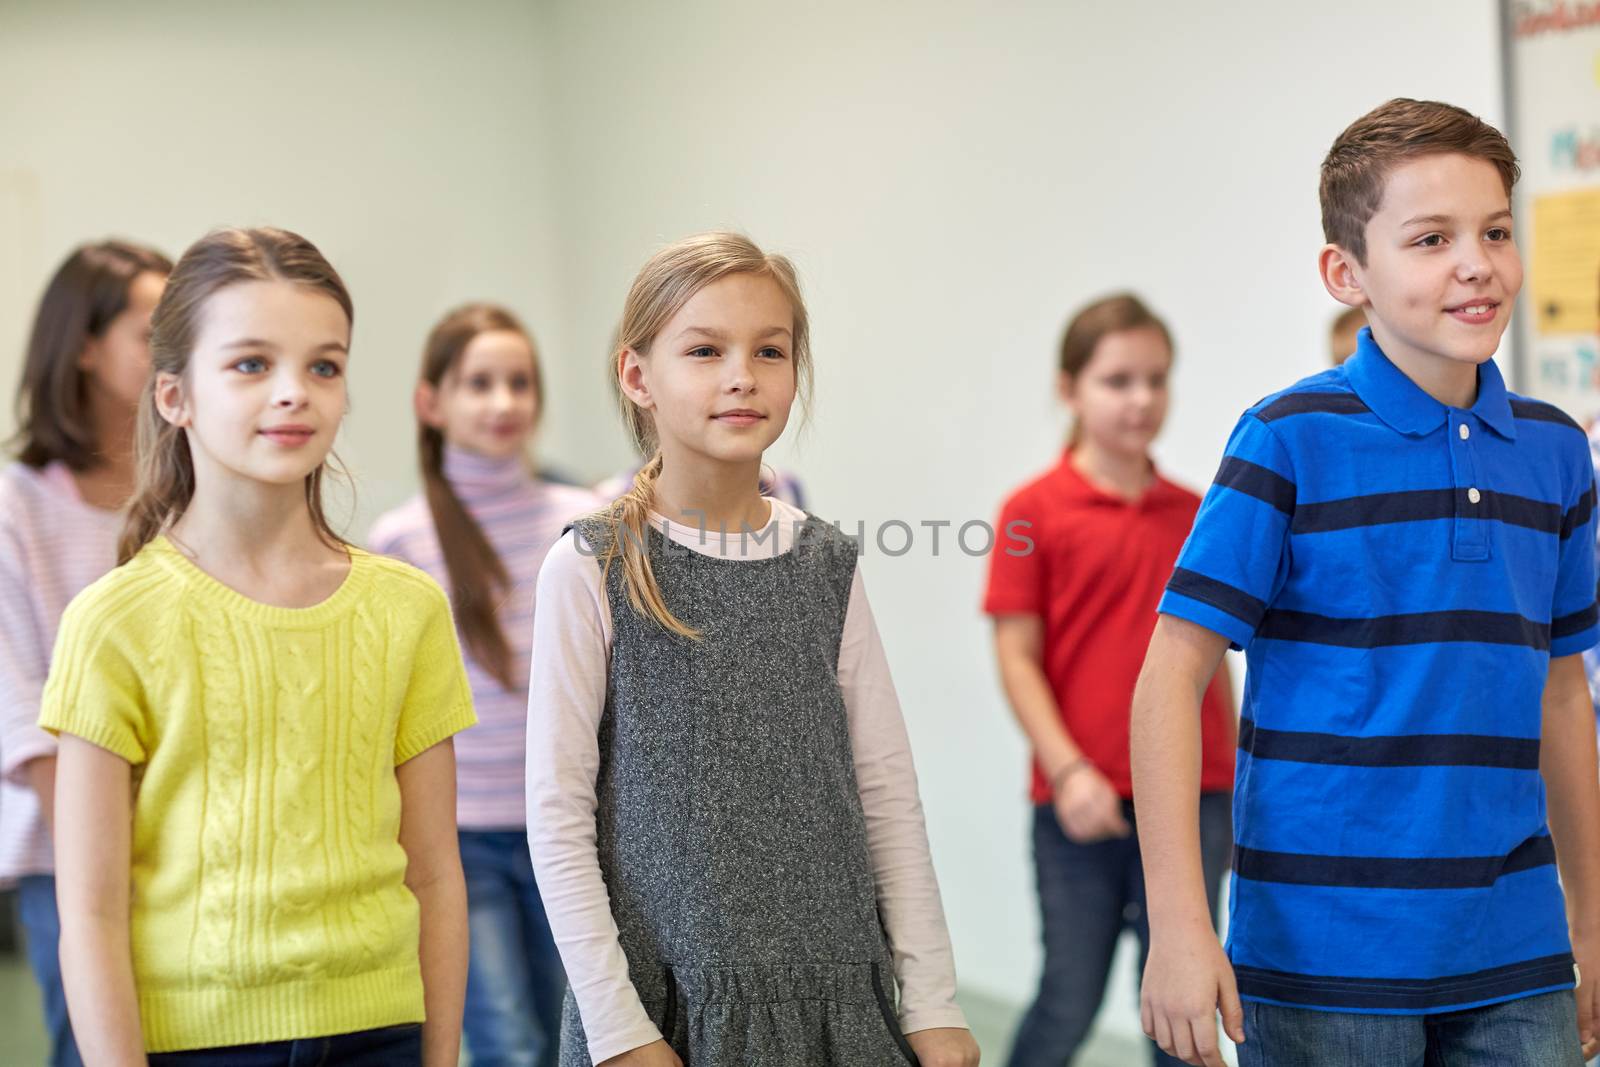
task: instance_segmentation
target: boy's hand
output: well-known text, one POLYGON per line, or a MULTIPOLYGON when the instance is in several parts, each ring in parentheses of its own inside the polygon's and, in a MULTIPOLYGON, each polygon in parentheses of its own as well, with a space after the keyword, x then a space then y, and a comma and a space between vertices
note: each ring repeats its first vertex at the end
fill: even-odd
POLYGON ((1600 943, 1593 938, 1574 932, 1573 939, 1573 951, 1578 970, 1579 981, 1576 991, 1578 1026, 1585 1062, 1600 1050, 1600 1036, 1596 1033, 1600 1025, 1600 943))
POLYGON ((1094 765, 1086 763, 1069 773, 1059 784, 1054 799, 1054 809, 1060 826, 1069 839, 1079 844, 1089 844, 1106 839, 1127 837, 1132 831, 1122 813, 1122 798, 1094 765))
POLYGON ((597 1067, 683 1067, 682 1061, 665 1040, 659 1040, 649 1044, 635 1048, 601 1062, 597 1067))
POLYGON ((905 1035, 922 1067, 977 1067, 980 1056, 979 1048, 968 1029, 940 1027, 916 1031, 905 1035))
POLYGON ((1224 1067, 1215 1017, 1220 1006, 1224 1027, 1234 1043, 1244 1043, 1243 1016, 1232 967, 1209 925, 1203 921, 1182 930, 1173 930, 1158 940, 1154 936, 1141 990, 1141 1020, 1144 1031, 1163 1051, 1197 1067, 1224 1067))

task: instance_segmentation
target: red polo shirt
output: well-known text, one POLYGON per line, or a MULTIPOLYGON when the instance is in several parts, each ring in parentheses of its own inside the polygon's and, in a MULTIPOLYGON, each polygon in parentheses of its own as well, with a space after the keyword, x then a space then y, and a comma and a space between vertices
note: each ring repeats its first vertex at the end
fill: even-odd
MULTIPOLYGON (((1159 476, 1138 500, 1130 501, 1092 486, 1072 465, 1069 452, 1056 467, 1017 490, 1003 506, 983 607, 989 615, 1035 615, 1044 621, 1043 667, 1067 733, 1124 798, 1132 796, 1129 747, 1129 718, 1132 695, 1157 618, 1157 607, 1197 512, 1201 498, 1159 476), (1032 539, 1034 548, 1022 556, 1007 553, 1025 549, 1018 536, 1032 539)), ((1235 733, 1232 697, 1218 672, 1202 702, 1202 791, 1227 791, 1233 787, 1235 733)), ((1035 758, 1031 795, 1035 804, 1051 803, 1050 786, 1035 758)))

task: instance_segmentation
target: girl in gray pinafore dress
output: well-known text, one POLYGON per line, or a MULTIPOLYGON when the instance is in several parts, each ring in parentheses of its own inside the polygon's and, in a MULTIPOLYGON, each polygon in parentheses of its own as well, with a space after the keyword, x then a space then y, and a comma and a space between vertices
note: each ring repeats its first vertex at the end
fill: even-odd
MULTIPOLYGON (((673 634, 632 610, 615 566, 605 583, 613 634, 597 783, 597 846, 631 979, 655 1024, 688 1064, 870 1067, 917 1062, 895 1019, 891 961, 879 915, 837 666, 857 550, 835 527, 809 516, 788 552, 745 560, 718 559, 673 545, 652 529, 648 535, 649 560, 664 599, 679 619, 702 632, 699 641, 673 634)), ((590 1064, 579 1016, 569 992, 563 1022, 562 1065, 590 1064)), ((587 518, 575 526, 592 551, 603 555, 612 535, 606 522, 587 518)))
POLYGON ((759 494, 760 463, 810 379, 807 321, 791 265, 736 234, 712 233, 686 239, 654 255, 629 290, 612 367, 625 420, 646 462, 630 491, 607 509, 578 521, 545 560, 536 597, 528 747, 528 826, 535 873, 571 983, 562 1022, 561 1067, 590 1067, 592 1058, 656 1067, 885 1067, 976 1067, 979 1055, 954 1000, 954 971, 899 709, 864 598, 855 612, 857 545, 831 525, 759 494), (670 526, 711 500, 724 515, 766 516, 760 535, 731 533, 723 547, 695 544, 692 525, 670 526))

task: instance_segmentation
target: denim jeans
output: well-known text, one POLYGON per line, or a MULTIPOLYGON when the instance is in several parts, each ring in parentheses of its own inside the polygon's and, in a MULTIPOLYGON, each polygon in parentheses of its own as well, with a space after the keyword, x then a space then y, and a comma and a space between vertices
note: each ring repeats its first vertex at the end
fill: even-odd
POLYGON ((68 1015, 59 962, 59 920, 55 895, 55 879, 53 875, 31 875, 20 878, 17 885, 18 909, 30 965, 41 991, 45 1024, 51 1042, 50 1067, 83 1067, 74 1039, 68 1015))
POLYGON ((1380 1064, 1384 1067, 1582 1067, 1582 1059, 1577 1028, 1575 996, 1569 991, 1560 991, 1458 1012, 1430 1015, 1382 1015, 1315 1011, 1246 1001, 1243 1006, 1246 1042, 1238 1047, 1239 1067, 1363 1067, 1380 1064))
MULTIPOLYGON (((1150 946, 1141 857, 1136 836, 1084 845, 1071 841, 1061 829, 1052 806, 1039 805, 1034 812, 1033 845, 1041 913, 1044 962, 1038 993, 1016 1032, 1009 1067, 1065 1067, 1081 1045, 1100 1006, 1117 942, 1124 929, 1132 928, 1140 942, 1142 967, 1150 946)), ((1217 899, 1232 847, 1231 796, 1225 793, 1206 793, 1200 797, 1200 837, 1208 900, 1215 923, 1217 899)), ((1158 1067, 1181 1064, 1151 1045, 1153 1061, 1158 1067)), ((1132 802, 1124 802, 1124 815, 1136 827, 1132 802)))
POLYGON ((467 888, 471 951, 463 1026, 465 1043, 474 1067, 553 1067, 557 1061, 565 976, 536 885, 524 831, 459 831, 460 854, 467 888))
POLYGON ((421 1024, 410 1024, 338 1035, 238 1046, 149 1054, 149 1067, 336 1067, 420 1067, 422 1060, 421 1024))

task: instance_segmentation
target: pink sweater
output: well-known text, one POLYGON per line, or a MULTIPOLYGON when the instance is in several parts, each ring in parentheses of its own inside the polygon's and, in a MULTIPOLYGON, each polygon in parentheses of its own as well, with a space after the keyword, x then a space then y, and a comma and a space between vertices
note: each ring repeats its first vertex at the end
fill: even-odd
MULTIPOLYGON (((454 738, 458 772, 458 826, 472 830, 521 829, 525 826, 524 781, 528 677, 533 634, 535 585, 545 555, 571 520, 600 506, 601 500, 588 490, 535 480, 520 457, 498 460, 446 447, 444 473, 469 512, 477 520, 508 571, 512 583, 497 613, 512 653, 513 689, 505 689, 463 649, 479 724, 454 738)), ((397 557, 427 572, 448 590, 449 580, 427 500, 419 494, 377 519, 368 538, 371 551, 397 557)))
POLYGON ((53 872, 53 852, 35 794, 27 783, 24 767, 32 759, 56 754, 56 742, 37 726, 40 700, 61 615, 71 598, 113 568, 123 515, 85 504, 66 465, 55 462, 39 470, 16 463, 0 471, 0 885, 10 884, 20 876, 53 872))

